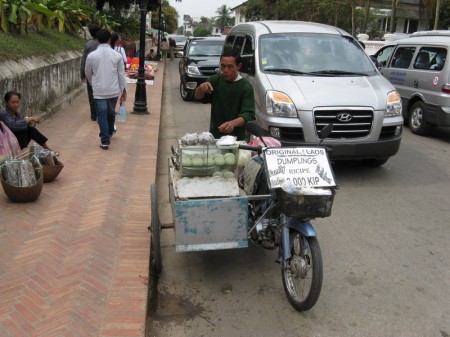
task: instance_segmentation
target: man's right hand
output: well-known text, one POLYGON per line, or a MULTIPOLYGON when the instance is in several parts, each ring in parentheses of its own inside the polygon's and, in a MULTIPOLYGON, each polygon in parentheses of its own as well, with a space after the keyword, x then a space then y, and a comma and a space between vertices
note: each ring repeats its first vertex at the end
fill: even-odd
POLYGON ((211 94, 213 90, 213 88, 210 82, 205 82, 203 83, 199 86, 199 89, 205 94, 211 94))

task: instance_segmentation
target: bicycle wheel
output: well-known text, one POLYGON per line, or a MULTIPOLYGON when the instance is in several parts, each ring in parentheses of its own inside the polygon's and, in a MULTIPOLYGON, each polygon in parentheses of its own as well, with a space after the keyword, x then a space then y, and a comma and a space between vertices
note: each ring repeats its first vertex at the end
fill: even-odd
POLYGON ((152 183, 151 188, 151 228, 150 226, 151 234, 151 251, 150 256, 152 276, 153 275, 158 277, 162 270, 161 248, 160 244, 161 224, 159 220, 157 201, 157 192, 156 185, 152 183))
POLYGON ((281 272, 285 293, 291 305, 298 311, 303 311, 311 309, 317 301, 320 295, 323 277, 323 267, 321 253, 317 238, 313 237, 306 237, 296 231, 291 231, 290 236, 290 247, 291 255, 290 259, 282 264, 281 272))

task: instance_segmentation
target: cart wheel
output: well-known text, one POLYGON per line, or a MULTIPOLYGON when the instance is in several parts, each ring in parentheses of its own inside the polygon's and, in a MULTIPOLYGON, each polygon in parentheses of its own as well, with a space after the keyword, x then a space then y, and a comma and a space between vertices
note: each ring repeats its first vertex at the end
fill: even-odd
POLYGON ((150 229, 152 234, 151 239, 151 253, 150 257, 151 261, 151 271, 154 276, 159 276, 162 270, 161 248, 160 244, 161 224, 159 220, 157 200, 157 189, 155 184, 151 184, 151 225, 150 229))

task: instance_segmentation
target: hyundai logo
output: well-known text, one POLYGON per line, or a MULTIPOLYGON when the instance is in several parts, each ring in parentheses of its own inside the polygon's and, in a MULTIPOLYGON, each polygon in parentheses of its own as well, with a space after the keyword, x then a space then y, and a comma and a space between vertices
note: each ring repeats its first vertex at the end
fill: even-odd
POLYGON ((220 71, 220 68, 216 68, 213 70, 217 73, 221 72, 220 71))
POLYGON ((337 116, 337 119, 341 122, 345 123, 351 121, 353 116, 349 113, 345 112, 341 113, 340 112, 337 116))

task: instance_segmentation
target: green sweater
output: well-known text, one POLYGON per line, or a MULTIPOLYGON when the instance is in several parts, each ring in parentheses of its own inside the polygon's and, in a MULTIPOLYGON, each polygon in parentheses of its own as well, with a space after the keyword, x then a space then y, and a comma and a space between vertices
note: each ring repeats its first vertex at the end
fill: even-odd
MULTIPOLYGON (((221 133, 217 128, 223 123, 232 120, 238 117, 243 117, 246 122, 255 119, 255 104, 253 88, 248 80, 244 78, 234 82, 226 82, 220 74, 216 74, 209 77, 207 81, 211 83, 214 89, 210 96, 211 110, 210 131, 216 139, 229 134, 221 133)), ((238 140, 245 140, 245 129, 243 125, 242 127, 236 127, 231 135, 236 136, 238 140)))

